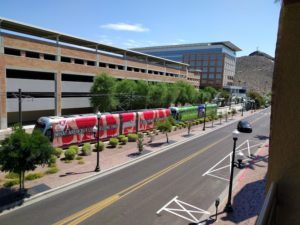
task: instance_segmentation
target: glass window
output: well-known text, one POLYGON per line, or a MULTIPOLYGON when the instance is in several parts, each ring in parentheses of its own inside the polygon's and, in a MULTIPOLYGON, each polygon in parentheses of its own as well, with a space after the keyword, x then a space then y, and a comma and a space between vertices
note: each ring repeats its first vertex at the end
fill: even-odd
POLYGON ((202 70, 202 72, 208 72, 208 68, 207 67, 203 67, 202 70))
POLYGON ((202 56, 203 60, 208 60, 208 55, 204 55, 202 56))
POLYGON ((209 73, 211 74, 209 74, 209 79, 214 79, 214 74, 209 73))
POLYGON ((203 66, 208 66, 208 61, 203 61, 203 66))
POLYGON ((197 61, 196 64, 198 66, 202 66, 202 61, 197 61))
POLYGON ((210 67, 209 70, 209 72, 215 72, 215 67, 210 67))
POLYGON ((221 79, 221 77, 222 77, 220 73, 217 73, 216 76, 217 79, 221 79))
POLYGON ((207 79, 207 73, 203 73, 202 76, 203 79, 207 79))
POLYGON ((219 68, 216 68, 216 72, 222 72, 222 68, 221 67, 217 67, 219 68))
POLYGON ((210 58, 210 60, 215 60, 216 58, 216 56, 215 55, 211 55, 210 58))
POLYGON ((223 62, 221 61, 217 61, 217 65, 220 66, 224 65, 223 64, 223 62))
POLYGON ((210 61, 210 65, 213 66, 215 65, 215 61, 210 61))
POLYGON ((191 54, 190 56, 190 60, 195 60, 196 59, 196 55, 195 54, 191 54))

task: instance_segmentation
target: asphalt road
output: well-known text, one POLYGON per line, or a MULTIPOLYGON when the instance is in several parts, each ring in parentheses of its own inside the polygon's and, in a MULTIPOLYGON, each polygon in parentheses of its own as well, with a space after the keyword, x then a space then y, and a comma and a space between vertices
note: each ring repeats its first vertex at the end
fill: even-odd
MULTIPOLYGON (((52 197, 4 215, 0 216, 0 225, 12 224, 16 225, 55 224, 84 224, 121 225, 180 224, 189 224, 188 221, 166 212, 162 212, 160 217, 155 213, 174 197, 178 195, 180 200, 196 206, 204 210, 208 209, 214 201, 228 185, 227 181, 209 176, 202 176, 205 172, 231 152, 233 147, 232 132, 236 128, 236 123, 230 125, 195 139, 121 170, 52 197)), ((243 143, 247 139, 262 143, 269 134, 270 111, 269 109, 247 118, 253 125, 253 133, 240 135, 237 144, 243 143)), ((224 177, 229 179, 229 172, 223 172, 224 177)))

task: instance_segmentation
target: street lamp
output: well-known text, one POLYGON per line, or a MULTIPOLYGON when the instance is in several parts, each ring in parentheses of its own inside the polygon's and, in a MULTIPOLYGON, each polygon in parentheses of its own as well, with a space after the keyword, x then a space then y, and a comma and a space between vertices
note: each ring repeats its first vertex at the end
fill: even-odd
POLYGON ((204 118, 203 131, 205 131, 205 126, 206 118, 206 114, 207 110, 206 109, 207 107, 205 102, 204 107, 205 105, 204 118))
POLYGON ((98 110, 97 115, 97 126, 98 127, 94 126, 93 131, 95 138, 97 135, 97 142, 96 146, 97 156, 97 164, 95 170, 95 172, 99 172, 100 171, 99 160, 99 149, 100 145, 99 147, 100 131, 100 122, 101 114, 98 110))
POLYGON ((243 113, 244 103, 244 99, 242 97, 242 115, 241 115, 243 118, 243 113))
POLYGON ((234 164, 235 158, 236 142, 238 139, 239 132, 236 130, 234 130, 232 134, 233 134, 233 140, 234 142, 232 155, 231 164, 231 168, 230 181, 229 185, 228 200, 226 205, 224 211, 229 213, 233 212, 233 208, 231 202, 232 189, 233 177, 235 162, 234 164))

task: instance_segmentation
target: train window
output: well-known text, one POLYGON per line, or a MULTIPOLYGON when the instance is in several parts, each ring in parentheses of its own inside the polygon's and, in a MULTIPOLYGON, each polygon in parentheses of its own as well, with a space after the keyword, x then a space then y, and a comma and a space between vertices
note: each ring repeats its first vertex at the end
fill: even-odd
POLYGON ((52 128, 51 128, 47 129, 47 130, 45 134, 49 139, 52 143, 53 139, 53 135, 52 128))
POLYGON ((43 133, 44 133, 45 125, 45 124, 37 122, 35 125, 34 129, 37 130, 38 130, 43 133))

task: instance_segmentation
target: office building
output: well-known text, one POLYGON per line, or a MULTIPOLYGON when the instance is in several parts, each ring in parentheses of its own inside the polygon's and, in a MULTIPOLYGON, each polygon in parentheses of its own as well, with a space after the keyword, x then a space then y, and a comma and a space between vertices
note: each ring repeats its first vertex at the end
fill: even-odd
POLYGON ((222 88, 225 86, 229 86, 233 85, 233 80, 235 72, 236 62, 236 52, 242 50, 227 40, 226 42, 198 43, 192 44, 174 45, 162 46, 139 48, 134 48, 133 50, 148 54, 155 56, 169 59, 175 61, 186 63, 190 65, 189 70, 194 72, 200 79, 200 88, 211 86, 217 88, 222 88))

